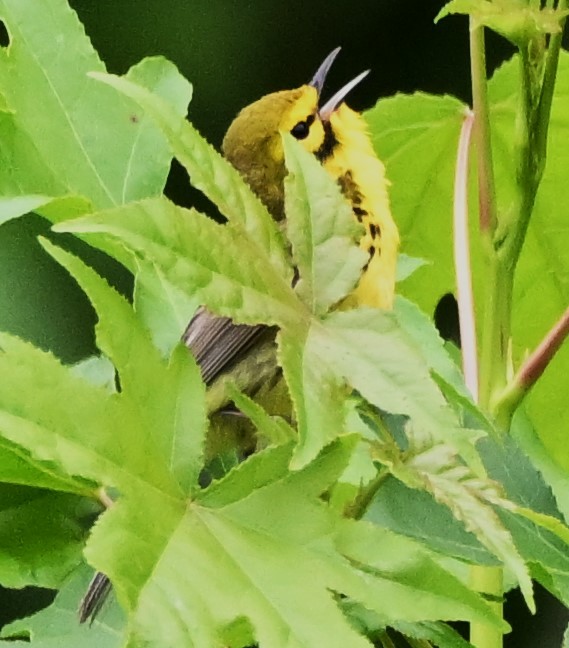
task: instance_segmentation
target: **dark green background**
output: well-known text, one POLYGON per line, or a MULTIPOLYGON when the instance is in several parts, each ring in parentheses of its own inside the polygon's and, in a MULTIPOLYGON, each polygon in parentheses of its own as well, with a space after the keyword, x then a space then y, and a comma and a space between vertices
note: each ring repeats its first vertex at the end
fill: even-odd
MULTIPOLYGON (((241 107, 270 91, 297 86, 307 81, 328 52, 340 44, 343 49, 330 75, 327 87, 331 92, 364 69, 371 68, 372 74, 351 96, 351 106, 361 109, 372 106, 378 98, 398 92, 422 91, 452 94, 469 101, 468 22, 464 17, 451 17, 434 26, 433 20, 443 2, 428 0, 354 0, 347 2, 327 0, 254 0, 69 0, 110 72, 122 73, 146 55, 162 54, 171 59, 194 85, 194 96, 190 108, 190 120, 217 146, 231 120, 241 107)), ((33 215, 0 227, 0 329, 12 331, 58 353, 65 361, 76 361, 92 351, 94 314, 78 288, 38 247, 36 233, 47 231, 47 225, 33 215)), ((567 614, 550 600, 542 603, 539 618, 531 619, 514 595, 508 614, 518 631, 506 643, 512 647, 541 646, 548 648, 560 646, 567 614)), ((175 164, 167 185, 168 194, 181 205, 193 201, 184 172, 175 164)), ((489 36, 488 62, 491 69, 512 52, 511 48, 497 37, 489 36)), ((129 278, 92 252, 90 258, 127 292, 129 278)))

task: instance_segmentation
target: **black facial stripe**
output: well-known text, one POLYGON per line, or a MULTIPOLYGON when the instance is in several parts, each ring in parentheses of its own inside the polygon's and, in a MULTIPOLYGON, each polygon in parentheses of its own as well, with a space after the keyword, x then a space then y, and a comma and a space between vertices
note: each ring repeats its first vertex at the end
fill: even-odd
POLYGON ((324 139, 320 147, 315 153, 316 158, 321 162, 323 162, 333 154, 335 148, 338 144, 338 142, 329 121, 323 122, 324 134, 324 139))

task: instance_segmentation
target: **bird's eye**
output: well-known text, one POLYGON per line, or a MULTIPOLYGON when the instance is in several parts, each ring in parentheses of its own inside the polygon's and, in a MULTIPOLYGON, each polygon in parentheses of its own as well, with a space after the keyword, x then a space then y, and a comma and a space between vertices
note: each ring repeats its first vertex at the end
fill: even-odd
POLYGON ((305 139, 308 135, 311 127, 315 120, 315 115, 311 113, 306 120, 298 122, 291 130, 291 133, 296 139, 301 140, 305 139))
POLYGON ((298 140, 304 139, 308 136, 309 130, 309 125, 307 121, 301 121, 296 124, 290 131, 293 136, 298 140))

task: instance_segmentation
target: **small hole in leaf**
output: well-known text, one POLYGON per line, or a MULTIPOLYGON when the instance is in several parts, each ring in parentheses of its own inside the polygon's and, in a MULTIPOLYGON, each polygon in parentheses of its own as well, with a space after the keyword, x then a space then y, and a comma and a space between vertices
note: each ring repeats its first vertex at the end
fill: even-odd
POLYGON ((6 26, 5 23, 0 21, 0 46, 4 47, 8 47, 10 44, 10 35, 6 26))

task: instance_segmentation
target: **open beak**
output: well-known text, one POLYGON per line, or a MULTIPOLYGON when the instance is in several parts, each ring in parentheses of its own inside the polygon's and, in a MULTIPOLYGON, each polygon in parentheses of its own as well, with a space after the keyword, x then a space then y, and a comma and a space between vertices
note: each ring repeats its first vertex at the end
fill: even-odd
MULTIPOLYGON (((369 70, 366 70, 347 83, 334 94, 319 110, 319 116, 322 121, 328 121, 331 115, 338 107, 353 88, 357 85, 369 74, 369 70)), ((330 68, 341 48, 337 47, 325 59, 319 67, 309 84, 315 88, 320 96, 322 90, 328 73, 330 68)))
POLYGON ((319 96, 321 93, 324 86, 327 75, 334 61, 341 49, 341 47, 337 47, 329 54, 321 64, 308 85, 315 87, 319 96))

